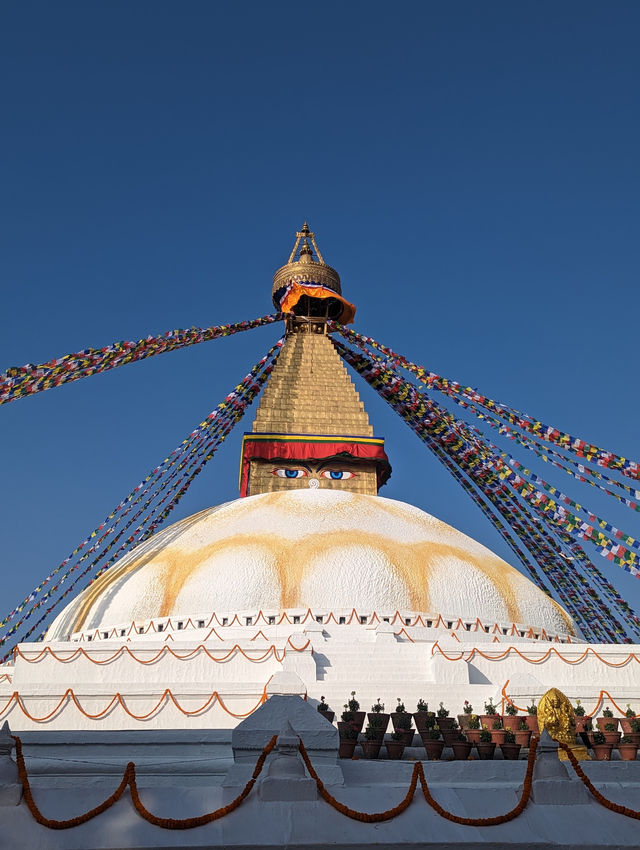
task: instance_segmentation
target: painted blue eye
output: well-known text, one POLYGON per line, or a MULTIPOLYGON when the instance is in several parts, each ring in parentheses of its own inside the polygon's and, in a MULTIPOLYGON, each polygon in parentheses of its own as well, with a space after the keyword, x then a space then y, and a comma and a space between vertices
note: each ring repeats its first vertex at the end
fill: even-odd
POLYGON ((307 472, 303 469, 287 468, 277 468, 272 470, 272 474, 282 478, 293 479, 305 477, 307 476, 307 472))
POLYGON ((343 472, 341 471, 335 471, 331 470, 330 473, 330 478, 334 480, 339 480, 343 478, 343 472))
POLYGON ((349 479, 355 477, 355 473, 349 471, 343 470, 325 470, 320 474, 324 477, 333 480, 344 480, 349 479))

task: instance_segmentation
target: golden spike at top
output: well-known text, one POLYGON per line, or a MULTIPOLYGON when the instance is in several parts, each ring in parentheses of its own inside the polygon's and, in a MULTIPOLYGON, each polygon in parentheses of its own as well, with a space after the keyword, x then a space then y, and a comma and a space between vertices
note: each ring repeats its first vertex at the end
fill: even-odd
POLYGON ((326 265, 315 241, 315 234, 309 230, 307 222, 304 222, 302 229, 296 233, 296 240, 288 261, 288 264, 294 263, 293 262, 301 240, 304 240, 302 248, 303 247, 308 244, 309 239, 317 256, 318 260, 322 265, 326 265))

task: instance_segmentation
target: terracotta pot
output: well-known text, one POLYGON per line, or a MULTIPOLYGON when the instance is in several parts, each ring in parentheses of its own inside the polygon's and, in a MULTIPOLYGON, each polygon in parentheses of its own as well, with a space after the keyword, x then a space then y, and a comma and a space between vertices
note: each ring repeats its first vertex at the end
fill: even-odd
POLYGON ((443 741, 445 746, 450 747, 453 745, 454 741, 456 741, 458 733, 457 730, 451 729, 446 730, 441 731, 443 741))
POLYGON ((614 747, 618 745, 621 738, 621 732, 617 731, 618 732, 603 732, 605 739, 606 744, 612 744, 614 747))
POLYGON ((444 742, 440 740, 423 739, 423 743, 427 756, 431 760, 440 760, 444 746, 444 742))
POLYGON ((436 712, 436 721, 441 731, 445 730, 449 730, 453 728, 454 722, 454 718, 450 717, 439 717, 436 712))
POLYGON ((630 739, 631 737, 632 742, 637 745, 640 746, 640 732, 631 732, 627 734, 630 739))
POLYGON ((498 730, 491 730, 492 741, 496 744, 501 745, 505 742, 506 730, 502 729, 498 730))
POLYGON ((621 760, 630 761, 636 760, 638 748, 637 744, 620 744, 618 748, 621 760))
POLYGON ((365 759, 374 759, 378 757, 380 751, 381 745, 380 741, 365 740, 361 742, 362 751, 365 759))
POLYGON ((473 745, 467 741, 454 741, 452 745, 455 760, 466 760, 468 759, 473 745))
POLYGON ((500 745, 502 750, 503 758, 509 760, 518 760, 521 748, 521 745, 517 743, 509 743, 505 742, 500 745))
POLYGON ((576 715, 575 718, 576 733, 580 734, 584 729, 585 724, 592 718, 589 718, 585 715, 582 716, 576 715))
POLYGON ((630 717, 624 717, 619 720, 620 725, 623 735, 627 735, 632 734, 631 725, 631 721, 636 718, 630 717))
POLYGON ((480 739, 481 729, 466 729, 465 733, 469 741, 474 745, 478 743, 480 739))
POLYGON ((488 760, 493 759, 495 750, 496 744, 492 742, 477 742, 476 747, 480 760, 488 760))
POLYGON ((530 715, 528 714, 520 718, 520 719, 525 721, 528 727, 534 735, 539 735, 539 727, 537 715, 530 715))
POLYGON ((405 712, 394 712, 390 714, 390 717, 393 725, 394 731, 404 731, 398 724, 398 718, 404 719, 408 718, 410 722, 412 718, 412 714, 405 712))
POLYGON ((413 713, 413 717, 416 728, 418 732, 423 731, 426 727, 426 723, 428 712, 423 711, 413 713))
POLYGON ((457 715, 458 723, 460 728, 466 731, 469 727, 469 722, 471 718, 471 714, 462 713, 462 714, 457 715))
POLYGON ((531 730, 516 730, 514 733, 515 739, 515 743, 521 745, 521 747, 528 748, 530 744, 530 741, 532 734, 531 730))
POLYGON ((402 758, 405 746, 403 742, 399 741, 394 741, 392 740, 385 742, 385 745, 388 758, 397 760, 402 758))
POLYGON ((601 732, 605 732, 605 724, 614 723, 617 731, 618 727, 618 718, 598 717, 597 720, 597 725, 601 732))
POLYGON ((403 737, 402 740, 405 747, 409 747, 413 745, 413 741, 415 733, 415 730, 412 729, 408 730, 398 730, 403 737))
POLYGON ((354 740, 343 740, 345 739, 339 741, 339 750, 338 754, 339 758, 349 758, 349 759, 353 757, 354 750, 357 742, 354 740))
POLYGON ((337 725, 340 737, 342 740, 345 736, 345 733, 352 729, 356 728, 353 722, 339 721, 338 720, 337 725))
POLYGON ((592 746, 592 750, 595 756, 596 760, 611 760, 612 744, 597 744, 592 746))
POLYGON ((378 732, 378 736, 381 740, 383 739, 387 729, 389 718, 389 714, 372 712, 367 714, 367 718, 369 723, 372 727, 375 726, 378 732))
POLYGON ((354 712, 354 722, 359 732, 361 732, 365 721, 366 713, 360 711, 358 712, 354 712))
POLYGON ((328 720, 329 723, 333 723, 333 721, 335 717, 335 712, 333 711, 322 711, 318 709, 319 714, 323 717, 328 720))
POLYGON ((496 719, 497 719, 501 716, 497 714, 493 715, 481 714, 483 715, 479 715, 480 722, 482 727, 487 726, 491 730, 496 719))
POLYGON ((502 720, 504 729, 510 729, 515 733, 521 720, 521 718, 517 716, 506 715, 502 715, 502 720))

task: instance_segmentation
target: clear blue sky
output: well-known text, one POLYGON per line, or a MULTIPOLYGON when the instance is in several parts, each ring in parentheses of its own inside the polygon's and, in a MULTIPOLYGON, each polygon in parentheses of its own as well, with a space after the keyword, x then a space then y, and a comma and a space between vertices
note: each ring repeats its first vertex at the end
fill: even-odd
MULTIPOLYGON (((637 2, 325 2, 311 6, 285 2, 20 2, 3 7, 0 29, 0 75, 4 83, 0 139, 0 262, 1 300, 0 369, 173 328, 236 321, 270 312, 271 276, 288 257, 294 232, 307 218, 327 261, 340 271, 345 295, 359 307, 355 326, 440 373, 478 387, 489 395, 628 457, 638 457, 638 295, 640 187, 640 113, 638 109, 640 6, 637 2)), ((67 554, 199 422, 279 335, 271 327, 142 362, 0 408, 3 615, 67 554)), ((384 437, 395 472, 381 494, 418 504, 513 560, 493 529, 420 443, 359 378, 355 378, 378 434, 384 437)), ((236 497, 240 426, 183 500, 179 516, 236 497)), ((634 534, 640 532, 637 515, 615 504, 609 507, 543 468, 542 472, 634 534)), ((598 558, 597 563, 639 610, 640 583, 598 558)))

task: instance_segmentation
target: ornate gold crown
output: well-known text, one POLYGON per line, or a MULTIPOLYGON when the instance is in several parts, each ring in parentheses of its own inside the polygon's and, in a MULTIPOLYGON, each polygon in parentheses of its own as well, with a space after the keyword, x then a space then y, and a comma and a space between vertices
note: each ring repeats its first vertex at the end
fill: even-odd
POLYGON ((336 270, 326 264, 317 246, 314 233, 310 231, 306 221, 301 230, 296 233, 296 240, 287 264, 278 269, 274 275, 272 291, 273 302, 278 310, 281 302, 277 296, 292 280, 299 282, 317 283, 341 295, 341 289, 340 278, 336 270))

